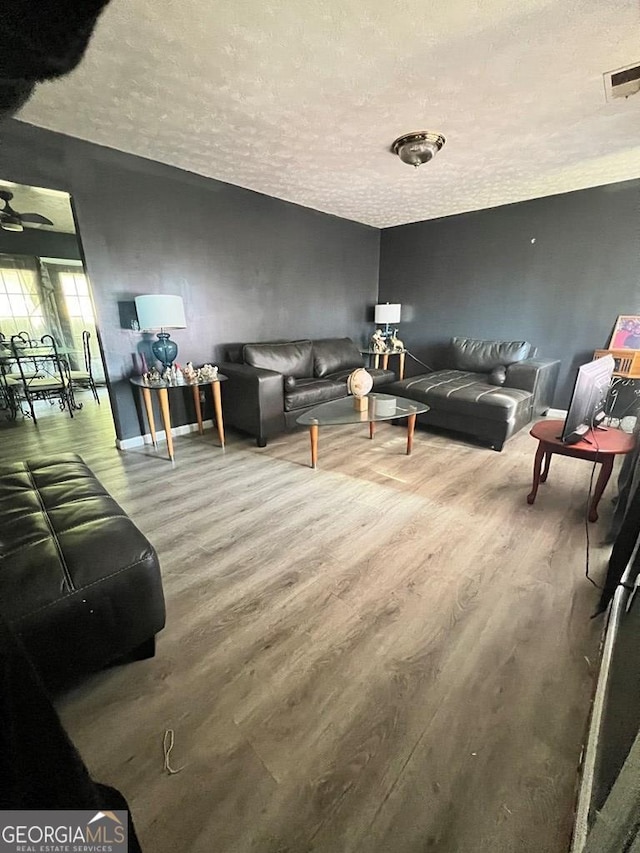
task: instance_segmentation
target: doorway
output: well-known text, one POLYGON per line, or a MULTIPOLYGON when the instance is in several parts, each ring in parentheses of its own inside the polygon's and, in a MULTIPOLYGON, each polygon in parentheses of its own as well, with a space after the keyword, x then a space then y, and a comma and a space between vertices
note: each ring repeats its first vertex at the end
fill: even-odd
MULTIPOLYGON (((37 342, 50 335, 54 340, 58 351, 65 354, 66 363, 74 384, 74 397, 77 407, 72 414, 84 407, 99 404, 111 411, 109 396, 106 387, 106 377, 89 278, 84 267, 82 251, 69 195, 65 192, 18 184, 0 178, 0 328, 8 364, 12 337, 19 335, 26 340, 37 342), (90 382, 80 382, 80 374, 89 373, 90 382)), ((28 407, 17 406, 12 413, 15 420, 31 415, 28 407)), ((38 406, 39 415, 54 414, 56 408, 43 403, 38 406)))

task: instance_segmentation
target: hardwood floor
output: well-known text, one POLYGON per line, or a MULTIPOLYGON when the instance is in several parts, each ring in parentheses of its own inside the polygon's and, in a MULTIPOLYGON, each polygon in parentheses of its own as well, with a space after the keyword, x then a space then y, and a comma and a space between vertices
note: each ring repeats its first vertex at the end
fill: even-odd
MULTIPOLYGON (((157 853, 419 853, 564 853, 568 848, 577 771, 597 660, 601 620, 589 620, 599 594, 584 578, 584 512, 591 465, 559 457, 533 508, 526 504, 536 443, 525 430, 499 454, 453 438, 417 431, 412 457, 405 457, 406 431, 382 423, 372 443, 365 426, 322 429, 318 471, 310 470, 307 432, 285 435, 262 450, 230 430, 226 453, 216 445, 215 431, 177 438, 175 467, 150 449, 117 452, 107 406, 97 407, 88 398, 73 422, 58 412, 2 429, 1 459, 77 450, 159 550, 167 600, 167 627, 159 636, 156 658, 102 672, 58 700, 62 720, 96 778, 119 787, 128 797, 145 851, 157 853), (171 764, 185 769, 171 777, 163 771, 162 738, 168 727, 176 732, 171 764)), ((593 575, 601 581, 610 549, 598 544, 609 520, 612 483, 601 504, 601 520, 591 528, 593 575)))

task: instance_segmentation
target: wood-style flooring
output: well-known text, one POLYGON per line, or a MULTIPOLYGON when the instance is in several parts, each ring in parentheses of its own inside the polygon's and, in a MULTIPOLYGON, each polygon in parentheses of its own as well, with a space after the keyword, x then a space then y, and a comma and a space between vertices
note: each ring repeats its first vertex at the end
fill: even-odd
MULTIPOLYGON (((176 466, 149 448, 117 452, 107 404, 98 408, 88 396, 73 422, 55 409, 42 414, 38 427, 27 421, 0 427, 1 460, 77 450, 159 551, 167 603, 167 628, 159 635, 156 658, 101 672, 57 701, 62 720, 96 779, 118 786, 127 797, 146 853, 563 853, 568 849, 578 768, 596 670, 601 620, 590 620, 599 593, 585 578, 585 506, 591 465, 558 456, 533 508, 526 504, 536 443, 524 430, 500 454, 448 436, 417 430, 412 457, 405 457, 406 430, 381 423, 372 442, 366 426, 322 428, 318 471, 310 470, 307 432, 284 435, 262 449, 229 429, 226 453, 217 446, 216 431, 176 438, 176 466), (166 728, 176 732, 171 766, 184 769, 174 776, 163 771, 162 740, 166 728)), ((614 479, 601 504, 601 520, 591 527, 591 574, 601 582, 610 549, 600 544, 611 513, 614 479)))

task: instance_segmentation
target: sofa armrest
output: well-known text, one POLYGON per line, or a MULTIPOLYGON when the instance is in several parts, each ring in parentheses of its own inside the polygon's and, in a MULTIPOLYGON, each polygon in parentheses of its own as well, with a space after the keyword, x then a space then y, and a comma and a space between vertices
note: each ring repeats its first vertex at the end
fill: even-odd
POLYGON ((245 364, 221 363, 219 367, 220 372, 228 377, 227 381, 221 383, 224 417, 227 423, 255 437, 259 446, 264 446, 268 437, 285 431, 283 375, 277 372, 245 364))
POLYGON ((533 396, 531 417, 536 417, 545 413, 551 406, 559 372, 560 361, 548 359, 530 358, 513 364, 507 367, 505 386, 530 391, 533 396))

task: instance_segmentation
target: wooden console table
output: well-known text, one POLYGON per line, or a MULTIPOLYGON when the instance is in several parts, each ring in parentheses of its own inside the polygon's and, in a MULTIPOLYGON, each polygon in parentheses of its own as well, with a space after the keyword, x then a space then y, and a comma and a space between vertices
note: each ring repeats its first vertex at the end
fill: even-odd
POLYGON ((607 355, 611 355, 615 360, 614 376, 630 379, 640 379, 640 350, 624 349, 599 349, 594 352, 594 359, 602 358, 607 355))
POLYGON ((157 448, 154 414, 151 395, 152 391, 157 393, 167 442, 167 447, 170 460, 174 462, 174 452, 169 403, 169 391, 175 389, 192 388, 199 433, 204 434, 200 396, 200 390, 202 386, 210 385, 212 389, 216 425, 221 445, 224 450, 225 440, 221 401, 220 382, 227 379, 226 375, 218 374, 218 379, 172 385, 163 380, 158 382, 147 382, 141 377, 131 377, 130 382, 141 389, 151 436, 154 447, 157 448))
POLYGON ((611 475, 615 456, 628 453, 635 448, 635 437, 618 429, 612 428, 590 430, 579 442, 569 445, 562 442, 560 438, 564 422, 560 420, 545 420, 535 424, 529 433, 539 441, 534 462, 532 491, 527 495, 527 502, 531 505, 535 501, 539 484, 546 482, 550 467, 552 454, 556 454, 600 463, 601 467, 589 509, 589 522, 595 522, 598 518, 597 507, 611 475))

